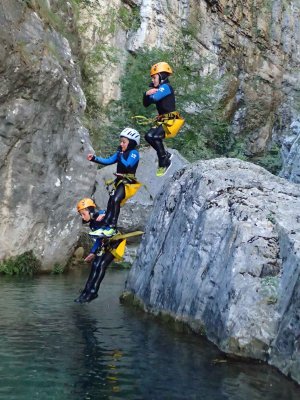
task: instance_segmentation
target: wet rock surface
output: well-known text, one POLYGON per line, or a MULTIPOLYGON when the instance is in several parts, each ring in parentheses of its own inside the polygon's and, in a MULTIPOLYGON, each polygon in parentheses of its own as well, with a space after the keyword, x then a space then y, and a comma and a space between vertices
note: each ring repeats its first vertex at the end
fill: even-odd
POLYGON ((232 159, 216 159, 191 165, 175 173, 157 195, 149 222, 136 260, 129 274, 125 290, 133 295, 150 312, 167 314, 190 325, 195 331, 203 333, 223 351, 241 356, 264 360, 276 366, 287 375, 300 382, 299 343, 300 228, 300 187, 269 173, 265 170, 252 164, 232 159))

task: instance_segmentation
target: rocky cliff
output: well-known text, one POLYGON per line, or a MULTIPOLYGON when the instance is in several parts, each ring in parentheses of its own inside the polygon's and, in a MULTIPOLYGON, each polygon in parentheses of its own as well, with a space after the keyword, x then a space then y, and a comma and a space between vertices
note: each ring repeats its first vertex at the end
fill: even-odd
MULTIPOLYGON (((257 158, 275 146, 283 147, 283 163, 290 169, 299 168, 299 162, 286 144, 294 139, 293 126, 299 118, 299 86, 300 80, 298 67, 300 60, 300 30, 299 26, 300 8, 299 1, 265 0, 226 1, 222 0, 181 0, 177 1, 169 0, 114 0, 115 13, 107 13, 112 4, 103 6, 103 0, 93 0, 87 3, 81 2, 82 9, 89 10, 81 13, 80 21, 83 25, 87 23, 86 12, 97 14, 97 22, 86 31, 82 30, 84 41, 90 44, 84 47, 89 54, 94 54, 95 47, 106 44, 106 56, 98 59, 93 58, 92 68, 102 72, 96 77, 94 85, 100 87, 105 81, 105 90, 101 94, 97 93, 101 105, 119 97, 118 78, 122 76, 126 59, 139 50, 157 48, 173 50, 183 39, 190 52, 190 58, 198 61, 198 74, 205 75, 213 72, 219 77, 226 77, 217 92, 224 117, 229 121, 231 128, 231 136, 239 147, 242 142, 243 153, 250 158, 257 158), (134 12, 139 14, 134 24, 119 23, 114 31, 109 30, 117 15, 120 21, 125 9, 133 17, 134 12), (103 17, 107 20, 106 31, 103 27, 103 17), (103 69, 103 62, 110 67, 103 69), (108 37, 110 46, 105 43, 108 37)), ((289 179, 293 180, 295 175, 291 174, 289 179)))
POLYGON ((194 164, 176 173, 165 185, 157 197, 137 258, 129 274, 125 289, 151 313, 171 315, 175 319, 186 323, 197 332, 203 333, 224 352, 264 360, 275 366, 300 383, 299 322, 300 247, 300 187, 274 175, 252 164, 232 159, 219 159, 194 164))
POLYGON ((36 2, 31 2, 12 0, 1 0, 0 5, 0 188, 1 195, 0 216, 0 260, 32 249, 42 261, 44 269, 48 269, 56 263, 64 264, 70 255, 77 240, 80 224, 75 208, 78 199, 90 194, 94 182, 95 172, 84 158, 91 147, 87 130, 83 126, 80 119, 85 107, 85 98, 78 81, 78 73, 68 41, 51 26, 53 15, 47 2, 43 2, 44 8, 39 8, 36 2))

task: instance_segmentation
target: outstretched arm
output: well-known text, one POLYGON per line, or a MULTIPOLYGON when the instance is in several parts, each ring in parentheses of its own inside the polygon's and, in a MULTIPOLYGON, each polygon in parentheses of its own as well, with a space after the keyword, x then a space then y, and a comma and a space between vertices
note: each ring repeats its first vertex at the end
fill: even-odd
POLYGON ((90 154, 87 155, 87 159, 96 163, 104 165, 109 165, 113 164, 117 162, 119 152, 117 152, 108 158, 102 158, 90 153, 90 154))

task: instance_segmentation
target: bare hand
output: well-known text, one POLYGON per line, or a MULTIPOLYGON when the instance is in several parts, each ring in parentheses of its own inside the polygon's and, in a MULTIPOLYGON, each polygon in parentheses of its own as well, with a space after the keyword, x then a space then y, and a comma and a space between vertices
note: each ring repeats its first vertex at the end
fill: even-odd
POLYGON ((90 162, 94 156, 94 154, 90 153, 87 155, 87 158, 90 162))
POLYGON ((150 96, 151 95, 155 94, 158 90, 157 88, 153 88, 149 89, 146 93, 146 95, 150 96))
POLYGON ((95 254, 94 253, 90 253, 84 260, 86 262, 92 262, 94 260, 95 256, 95 254))
POLYGON ((98 222, 102 220, 105 216, 105 214, 101 214, 96 218, 96 222, 97 220, 98 222))

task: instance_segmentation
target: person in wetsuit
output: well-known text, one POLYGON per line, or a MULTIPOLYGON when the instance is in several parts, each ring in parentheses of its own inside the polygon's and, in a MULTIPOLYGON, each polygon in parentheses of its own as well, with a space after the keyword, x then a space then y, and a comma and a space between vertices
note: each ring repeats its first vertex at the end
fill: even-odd
MULTIPOLYGON (((110 251, 114 248, 118 247, 122 240, 117 240, 109 244, 107 239, 96 238, 88 256, 83 260, 87 262, 92 262, 90 273, 84 288, 78 298, 74 300, 77 303, 88 303, 98 297, 98 291, 101 283, 105 275, 107 268, 116 256, 110 251)), ((84 224, 89 224, 90 229, 93 231, 99 229, 103 224, 103 220, 105 216, 105 210, 96 211, 96 205, 92 199, 88 198, 84 198, 77 203, 77 210, 81 217, 84 224)))
MULTIPOLYGON (((169 64, 165 62, 159 62, 151 67, 150 73, 152 81, 150 85, 150 89, 145 92, 143 96, 143 104, 145 108, 154 103, 159 114, 157 120, 161 117, 176 111, 176 107, 174 91, 168 79, 168 77, 172 74, 172 70, 169 64)), ((159 177, 164 175, 170 167, 172 154, 166 151, 163 144, 163 140, 165 137, 165 132, 162 124, 159 124, 148 131, 145 136, 146 141, 156 150, 158 158, 158 168, 156 174, 159 177)))
POLYGON ((109 165, 117 163, 116 179, 114 183, 115 188, 109 198, 107 206, 106 214, 103 220, 103 227, 90 233, 91 236, 98 237, 113 237, 116 233, 117 223, 120 211, 121 202, 125 199, 126 190, 125 189, 125 185, 129 185, 137 183, 135 175, 139 161, 139 153, 135 146, 140 145, 140 134, 135 129, 129 128, 125 128, 120 134, 120 145, 115 153, 108 158, 102 158, 88 153, 87 160, 104 165, 109 165))

